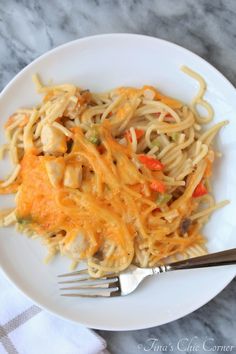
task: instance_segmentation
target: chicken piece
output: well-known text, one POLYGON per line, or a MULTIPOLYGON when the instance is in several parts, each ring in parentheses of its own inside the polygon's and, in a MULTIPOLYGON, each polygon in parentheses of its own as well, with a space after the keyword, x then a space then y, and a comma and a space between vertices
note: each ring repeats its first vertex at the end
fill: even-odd
POLYGON ((72 188, 79 188, 81 184, 82 180, 82 167, 81 165, 69 164, 66 167, 64 177, 64 186, 72 188))
POLYGON ((65 153, 67 149, 66 138, 66 137, 63 132, 52 126, 47 124, 45 124, 42 129, 41 134, 41 139, 43 146, 43 151, 50 154, 61 154, 65 153))
POLYGON ((49 179, 51 183, 54 187, 57 187, 61 185, 63 179, 65 168, 65 163, 63 159, 63 158, 58 157, 60 158, 53 158, 48 159, 45 161, 45 165, 49 179))
POLYGON ((80 259, 82 255, 82 258, 84 253, 88 247, 88 243, 84 236, 82 234, 78 234, 75 239, 71 242, 66 243, 68 244, 62 245, 61 246, 61 253, 75 260, 76 261, 80 259))

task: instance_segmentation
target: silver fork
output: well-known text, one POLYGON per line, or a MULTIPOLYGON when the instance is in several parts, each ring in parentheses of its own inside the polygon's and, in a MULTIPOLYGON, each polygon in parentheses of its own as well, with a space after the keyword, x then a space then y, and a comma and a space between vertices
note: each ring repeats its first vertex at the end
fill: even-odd
POLYGON ((57 276, 60 278, 68 277, 70 279, 57 282, 60 284, 65 284, 66 286, 59 289, 62 291, 61 296, 78 297, 104 297, 123 296, 132 293, 145 278, 151 275, 163 273, 176 270, 190 269, 206 267, 229 265, 236 264, 236 248, 228 250, 210 254, 176 262, 167 265, 163 265, 152 268, 139 268, 133 265, 132 265, 125 271, 119 274, 110 274, 101 278, 97 279, 90 277, 86 269, 81 270, 70 273, 64 274, 57 276), (71 290, 76 292, 70 292, 71 290))

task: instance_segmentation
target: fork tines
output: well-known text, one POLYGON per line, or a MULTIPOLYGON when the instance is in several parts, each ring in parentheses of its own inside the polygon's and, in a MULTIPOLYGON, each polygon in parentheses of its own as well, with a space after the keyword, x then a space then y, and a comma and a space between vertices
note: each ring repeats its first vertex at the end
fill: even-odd
POLYGON ((76 297, 109 297, 116 296, 120 295, 120 288, 119 279, 117 275, 113 274, 109 274, 108 276, 100 278, 92 278, 88 273, 87 268, 82 270, 76 271, 69 273, 58 275, 58 278, 63 278, 72 277, 72 279, 63 281, 59 281, 58 284, 72 284, 73 286, 63 287, 59 289, 62 291, 61 296, 76 297), (76 292, 67 292, 72 290, 76 292), (73 285, 74 284, 79 284, 77 285, 73 285))

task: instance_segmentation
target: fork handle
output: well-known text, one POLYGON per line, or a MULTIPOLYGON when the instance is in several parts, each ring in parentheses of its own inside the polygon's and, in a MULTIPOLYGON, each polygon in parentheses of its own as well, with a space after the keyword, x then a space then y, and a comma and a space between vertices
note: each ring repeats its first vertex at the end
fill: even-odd
POLYGON ((158 267, 153 268, 153 274, 155 274, 169 271, 185 269, 192 269, 197 268, 217 266, 230 265, 236 264, 236 248, 232 249, 231 249, 224 251, 214 253, 188 259, 168 264, 169 265, 162 265, 158 267))

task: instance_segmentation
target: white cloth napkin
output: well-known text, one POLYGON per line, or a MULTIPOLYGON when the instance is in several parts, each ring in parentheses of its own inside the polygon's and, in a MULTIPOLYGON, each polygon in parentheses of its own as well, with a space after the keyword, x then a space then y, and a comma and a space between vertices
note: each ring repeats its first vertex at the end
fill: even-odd
POLYGON ((13 286, 8 281, 0 269, 0 354, 83 354, 110 354, 106 349, 106 343, 104 339, 99 336, 93 331, 82 326, 68 322, 56 317, 34 305, 13 286))

